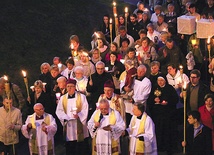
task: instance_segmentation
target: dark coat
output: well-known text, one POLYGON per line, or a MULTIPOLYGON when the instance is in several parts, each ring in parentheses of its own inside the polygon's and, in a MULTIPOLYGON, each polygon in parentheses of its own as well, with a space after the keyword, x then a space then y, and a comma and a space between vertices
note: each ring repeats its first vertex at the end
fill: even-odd
POLYGON ((88 83, 86 88, 88 93, 89 92, 90 93, 90 97, 88 103, 89 103, 91 107, 89 107, 93 109, 92 110, 93 112, 96 108, 96 104, 100 95, 104 93, 104 84, 107 80, 111 80, 113 82, 112 76, 109 73, 105 72, 104 73, 100 75, 96 72, 95 73, 91 75, 92 80, 93 84, 92 87, 90 84, 89 86, 90 76, 88 79, 88 83))
POLYGON ((186 144, 187 155, 212 155, 212 140, 211 129, 205 126, 198 132, 195 138, 194 137, 194 129, 192 125, 187 128, 187 135, 186 140, 187 146, 186 144))

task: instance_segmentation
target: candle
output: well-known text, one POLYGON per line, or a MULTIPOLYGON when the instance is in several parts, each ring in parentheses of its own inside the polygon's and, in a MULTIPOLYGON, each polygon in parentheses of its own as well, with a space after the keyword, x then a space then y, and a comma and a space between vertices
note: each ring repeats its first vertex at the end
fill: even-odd
POLYGON ((127 23, 128 19, 127 21, 128 15, 128 7, 125 7, 125 11, 124 9, 125 13, 125 26, 127 30, 127 23))
POLYGON ((117 11, 116 2, 113 2, 113 14, 117 14, 117 11))
POLYGON ((61 95, 60 93, 56 93, 55 95, 56 95, 57 100, 59 100, 61 95))
POLYGON ((124 64, 125 60, 124 59, 120 59, 120 62, 124 64))
POLYGON ((210 62, 211 57, 210 50, 211 50, 210 37, 211 39, 210 35, 207 40, 207 44, 208 54, 208 58, 210 62))
POLYGON ((109 67, 105 67, 105 70, 108 71, 109 67))
POLYGON ((72 42, 70 46, 71 50, 75 49, 74 48, 74 46, 72 42))
POLYGON ((33 92, 34 90, 34 86, 30 86, 30 88, 33 92))
POLYGON ((22 70, 23 78, 24 76, 24 81, 26 88, 27 92, 27 96, 30 97, 28 85, 28 80, 26 76, 27 75, 26 71, 22 70))
POLYGON ((110 25, 109 23, 110 34, 110 38, 112 44, 112 38, 113 40, 112 35, 112 19, 111 17, 109 21, 110 25))
POLYGON ((114 14, 115 20, 115 29, 116 37, 118 34, 118 24, 119 26, 117 14, 114 14))
POLYGON ((76 115, 77 113, 77 108, 75 107, 73 108, 72 109, 73 115, 76 115))
POLYGON ((183 86, 183 91, 186 91, 187 85, 185 80, 183 86))
POLYGON ((193 46, 196 45, 196 39, 192 39, 191 42, 193 46))

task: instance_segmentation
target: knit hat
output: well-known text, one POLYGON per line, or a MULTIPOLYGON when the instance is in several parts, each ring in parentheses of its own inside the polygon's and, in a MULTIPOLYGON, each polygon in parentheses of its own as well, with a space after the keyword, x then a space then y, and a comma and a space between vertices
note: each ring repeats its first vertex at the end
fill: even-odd
POLYGON ((111 80, 107 80, 104 84, 104 87, 108 87, 114 89, 114 84, 111 80))
POLYGON ((75 79, 68 79, 66 83, 67 84, 72 84, 76 85, 76 83, 77 83, 75 79))

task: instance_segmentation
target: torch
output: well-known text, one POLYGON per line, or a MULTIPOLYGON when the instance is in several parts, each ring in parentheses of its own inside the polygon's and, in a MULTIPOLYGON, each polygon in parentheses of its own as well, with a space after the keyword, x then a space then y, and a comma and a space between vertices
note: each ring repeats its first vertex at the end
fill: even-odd
POLYGON ((127 25, 128 19, 127 21, 128 17, 128 7, 125 7, 124 12, 125 10, 125 26, 127 30, 127 25))
POLYGON ((112 38, 113 40, 112 35, 112 19, 111 17, 109 21, 110 25, 109 23, 110 35, 110 40, 112 44, 112 38))
MULTIPOLYGON (((27 76, 26 71, 22 70, 22 74, 23 74, 24 81, 26 88, 28 99, 30 97, 28 85, 28 80, 26 74, 27 76)), ((30 103, 30 102, 29 101, 29 103, 30 103)))
MULTIPOLYGON (((186 105, 187 93, 186 89, 187 85, 186 82, 184 82, 182 94, 183 94, 184 104, 184 138, 183 136, 184 140, 184 143, 186 143, 186 105)), ((184 145, 183 150, 183 154, 187 153, 186 152, 186 149, 184 145)))
POLYGON ((209 35, 207 42, 208 56, 209 62, 211 58, 211 52, 210 54, 211 46, 210 41, 210 37, 209 35))

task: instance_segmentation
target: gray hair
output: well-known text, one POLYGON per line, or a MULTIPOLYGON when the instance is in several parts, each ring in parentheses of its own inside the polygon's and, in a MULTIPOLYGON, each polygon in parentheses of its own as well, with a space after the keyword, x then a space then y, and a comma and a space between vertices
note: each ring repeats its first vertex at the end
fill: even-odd
POLYGON ((74 68, 74 73, 77 71, 82 71, 80 72, 84 73, 84 70, 82 66, 78 66, 74 68))
POLYGON ((98 61, 95 66, 97 68, 98 65, 103 65, 105 68, 105 63, 101 61, 98 61))

